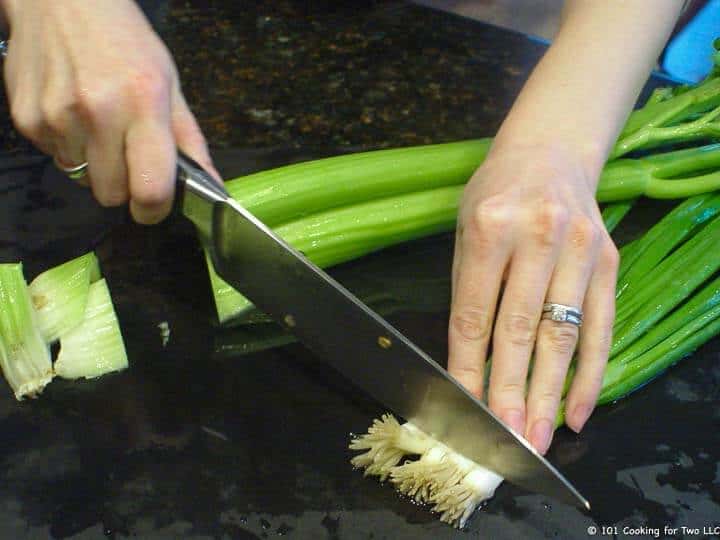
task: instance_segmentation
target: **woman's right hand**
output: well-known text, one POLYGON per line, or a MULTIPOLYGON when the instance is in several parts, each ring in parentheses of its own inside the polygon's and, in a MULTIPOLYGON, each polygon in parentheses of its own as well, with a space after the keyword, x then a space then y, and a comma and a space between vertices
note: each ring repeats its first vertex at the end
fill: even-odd
POLYGON ((155 223, 164 218, 170 210, 174 193, 177 147, 215 174, 203 135, 182 94, 175 65, 168 51, 133 0, 0 0, 10 31, 10 45, 4 66, 5 81, 13 121, 18 130, 44 152, 66 166, 88 163, 88 181, 95 197, 104 206, 117 206, 128 202, 133 219, 141 223, 155 223))

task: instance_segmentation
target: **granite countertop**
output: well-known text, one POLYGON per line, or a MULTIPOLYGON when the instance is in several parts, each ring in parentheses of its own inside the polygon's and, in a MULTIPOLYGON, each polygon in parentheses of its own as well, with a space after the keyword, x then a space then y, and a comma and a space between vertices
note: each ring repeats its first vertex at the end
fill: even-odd
MULTIPOLYGON (((493 134, 544 46, 526 39, 510 39, 509 32, 404 2, 390 1, 312 1, 234 2, 227 0, 145 0, 144 6, 176 60, 186 96, 213 148, 288 146, 322 148, 330 147, 375 148, 447 141, 493 134)), ((29 148, 8 124, 6 99, 1 95, 0 149, 29 148)))
MULTIPOLYGON (((5 126, 1 131, 0 182, 0 261, 22 260, 28 276, 94 247, 112 292, 132 367, 91 382, 52 381, 40 399, 17 403, 5 386, 0 391, 0 538, 147 539, 352 539, 583 538, 589 530, 618 538, 639 537, 645 525, 667 534, 663 526, 698 528, 685 537, 709 538, 720 533, 720 366, 720 341, 716 338, 640 392, 596 412, 580 436, 564 429, 557 432, 548 457, 594 504, 591 514, 505 484, 465 531, 454 531, 424 509, 402 499, 388 486, 363 477, 349 466, 348 432, 362 432, 384 409, 339 377, 299 345, 264 349, 273 339, 216 327, 205 264, 191 226, 176 217, 152 228, 130 223, 123 209, 100 209, 87 190, 64 178, 47 159, 27 155, 31 147, 9 127, 5 99, 0 99, 5 126), (165 345, 157 324, 165 322, 172 332, 165 345)), ((221 172, 231 176, 335 152, 447 141, 493 134, 545 46, 518 34, 402 2, 313 0, 309 1, 145 0, 145 7, 176 58, 188 100, 204 129, 221 172)), ((452 234, 398 246, 332 271, 353 290, 396 292, 401 309, 387 318, 433 358, 446 359, 452 234)), ((625 231, 657 217, 659 209, 646 204, 631 213, 625 231)))

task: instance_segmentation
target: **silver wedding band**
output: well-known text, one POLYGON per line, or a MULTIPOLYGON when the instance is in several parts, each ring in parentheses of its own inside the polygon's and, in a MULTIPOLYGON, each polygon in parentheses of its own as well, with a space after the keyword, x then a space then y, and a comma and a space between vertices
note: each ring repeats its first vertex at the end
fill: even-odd
POLYGON ((548 320, 555 322, 572 324, 578 327, 582 325, 583 314, 581 309, 577 307, 554 303, 545 303, 543 306, 541 319, 548 320))
POLYGON ((88 162, 85 162, 78 165, 67 167, 60 163, 57 158, 54 158, 54 163, 57 168, 68 176, 71 180, 80 180, 87 175, 88 162))
POLYGON ((7 40, 0 40, 0 57, 4 58, 5 57, 7 56, 8 52, 9 41, 7 40))

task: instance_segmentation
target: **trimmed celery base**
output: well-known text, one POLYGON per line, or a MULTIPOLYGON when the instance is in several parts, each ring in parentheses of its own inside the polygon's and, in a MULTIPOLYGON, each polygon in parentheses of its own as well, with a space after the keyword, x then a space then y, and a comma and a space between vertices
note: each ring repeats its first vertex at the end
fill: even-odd
POLYGON ((33 397, 40 393, 52 379, 53 373, 50 351, 37 328, 35 318, 21 264, 0 264, 0 366, 4 375, 14 392, 16 399, 20 400, 27 396, 33 397))

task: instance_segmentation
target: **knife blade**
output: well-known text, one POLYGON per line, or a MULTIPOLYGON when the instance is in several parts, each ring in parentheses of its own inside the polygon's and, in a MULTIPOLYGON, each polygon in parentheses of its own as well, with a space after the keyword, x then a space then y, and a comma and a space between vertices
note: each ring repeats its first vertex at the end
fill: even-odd
POLYGON ((286 243, 238 203, 196 163, 186 156, 178 154, 178 193, 176 199, 182 213, 194 223, 219 276, 245 295, 259 308, 292 333, 311 351, 389 409, 454 450, 527 490, 541 493, 589 510, 589 503, 574 486, 525 440, 506 425, 483 403, 470 394, 435 361, 323 271, 286 243))

